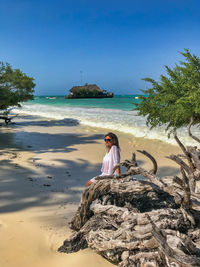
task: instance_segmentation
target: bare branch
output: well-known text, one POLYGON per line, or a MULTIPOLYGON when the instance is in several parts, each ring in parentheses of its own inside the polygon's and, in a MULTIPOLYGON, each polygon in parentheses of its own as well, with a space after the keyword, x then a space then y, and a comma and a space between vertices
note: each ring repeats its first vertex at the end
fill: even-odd
POLYGON ((189 209, 190 209, 192 204, 191 201, 191 192, 190 188, 189 181, 188 177, 187 177, 183 168, 181 168, 181 171, 183 179, 183 187, 182 187, 185 193, 184 195, 184 199, 182 204, 184 208, 189 209))
POLYGON ((133 166, 136 167, 138 166, 136 159, 136 154, 134 153, 132 153, 132 160, 131 161, 133 166))
POLYGON ((130 170, 131 170, 133 174, 140 174, 144 177, 148 179, 149 181, 162 188, 162 189, 166 186, 164 182, 159 178, 153 174, 152 174, 144 169, 140 167, 131 167, 130 170))
MULTIPOLYGON (((130 171, 126 171, 128 172, 118 175, 113 175, 115 174, 111 175, 98 176, 94 177, 96 179, 94 180, 98 180, 113 179, 119 179, 124 178, 128 176, 132 175, 132 172, 130 171)), ((121 165, 116 165, 116 168, 119 166, 121 165)))
POLYGON ((142 150, 136 150, 139 152, 145 155, 146 156, 152 161, 153 165, 153 169, 149 171, 149 173, 154 174, 156 174, 158 169, 157 163, 154 157, 147 152, 148 151, 142 150))
POLYGON ((194 147, 188 146, 187 149, 191 156, 195 164, 195 166, 199 171, 200 169, 200 162, 197 152, 196 147, 194 147))
POLYGON ((120 163, 115 165, 112 171, 112 176, 118 167, 119 169, 120 166, 124 166, 125 167, 129 170, 130 167, 135 166, 133 167, 137 166, 137 163, 132 161, 126 160, 120 163))
POLYGON ((181 159, 177 156, 175 155, 172 155, 165 157, 168 158, 174 161, 183 168, 184 168, 184 171, 185 169, 187 173, 190 174, 192 173, 192 171, 188 165, 181 159))
POLYGON ((190 123, 188 125, 188 132, 189 136, 199 143, 200 143, 200 139, 195 136, 191 133, 191 127, 194 121, 193 117, 190 118, 190 123))
POLYGON ((185 147, 182 143, 178 137, 176 133, 175 132, 174 137, 177 143, 183 152, 186 157, 186 160, 187 158, 189 164, 192 169, 194 169, 194 167, 191 157, 190 152, 189 154, 185 147))

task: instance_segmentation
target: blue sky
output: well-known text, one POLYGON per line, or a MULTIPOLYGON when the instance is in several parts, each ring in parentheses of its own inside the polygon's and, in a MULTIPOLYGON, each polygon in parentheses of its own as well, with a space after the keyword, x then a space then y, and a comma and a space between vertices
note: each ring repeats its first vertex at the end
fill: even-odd
POLYGON ((47 0, 0 0, 0 61, 7 61, 15 68, 19 68, 29 75, 35 78, 36 86, 35 91, 36 95, 53 95, 66 94, 71 87, 83 83, 94 83, 117 94, 133 94, 146 87, 146 83, 140 79, 147 77, 159 79, 160 74, 164 72, 164 65, 172 66, 182 58, 178 52, 188 47, 191 52, 200 56, 200 0, 131 0, 72 0, 47 0))

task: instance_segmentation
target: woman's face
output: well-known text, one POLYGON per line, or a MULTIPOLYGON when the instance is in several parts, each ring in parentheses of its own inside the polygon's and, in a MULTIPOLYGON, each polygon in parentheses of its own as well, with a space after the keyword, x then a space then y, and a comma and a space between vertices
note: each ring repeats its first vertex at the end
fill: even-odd
POLYGON ((104 140, 105 140, 105 144, 107 148, 111 148, 113 144, 113 141, 111 137, 107 136, 106 136, 104 140))

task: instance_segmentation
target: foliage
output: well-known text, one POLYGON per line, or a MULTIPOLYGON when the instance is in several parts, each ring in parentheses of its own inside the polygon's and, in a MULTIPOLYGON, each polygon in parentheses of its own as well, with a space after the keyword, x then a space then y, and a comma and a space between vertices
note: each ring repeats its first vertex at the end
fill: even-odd
POLYGON ((74 96, 77 97, 87 97, 85 96, 90 97, 97 97, 103 94, 102 93, 102 92, 97 91, 99 90, 93 90, 93 91, 86 89, 82 88, 84 89, 81 89, 77 92, 74 93, 74 96))
POLYGON ((168 76, 160 75, 160 82, 156 82, 156 81, 150 78, 142 79, 152 84, 152 88, 144 90, 142 90, 143 93, 148 95, 148 97, 140 96, 141 102, 137 104, 136 110, 138 110, 140 115, 147 116, 147 124, 152 128, 157 126, 166 125, 166 130, 175 130, 180 127, 188 124, 192 116, 195 124, 200 122, 200 60, 197 56, 190 53, 188 49, 185 49, 185 51, 180 53, 185 57, 185 61, 180 61, 180 65, 177 65, 173 68, 165 67, 168 76))
POLYGON ((4 64, 3 62, 0 62, 0 110, 6 110, 11 106, 20 106, 20 102, 22 102, 33 99, 33 94, 35 85, 33 81, 34 79, 30 77, 29 77, 20 70, 18 69, 12 69, 12 68, 8 63, 4 64))

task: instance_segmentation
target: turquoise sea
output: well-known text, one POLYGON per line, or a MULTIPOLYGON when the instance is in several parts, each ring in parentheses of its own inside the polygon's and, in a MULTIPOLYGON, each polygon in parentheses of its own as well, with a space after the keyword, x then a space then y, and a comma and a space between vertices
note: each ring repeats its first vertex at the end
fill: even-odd
POLYGON ((27 103, 32 104, 39 104, 55 106, 70 107, 75 107, 96 108, 112 109, 129 110, 133 110, 135 106, 134 107, 134 103, 138 103, 140 100, 138 99, 138 95, 116 95, 115 97, 111 98, 86 99, 65 99, 64 96, 35 96, 34 100, 27 103))
MULTIPOLYGON (((173 138, 168 139, 167 134, 164 129, 164 127, 161 127, 151 130, 146 125, 146 118, 144 117, 138 116, 137 111, 134 110, 135 106, 134 104, 139 102, 138 95, 117 95, 113 98, 95 99, 65 99, 64 96, 35 96, 33 100, 22 104, 22 108, 16 108, 14 112, 40 116, 47 119, 64 120, 72 119, 77 121, 83 125, 95 127, 99 127, 114 131, 117 130, 124 133, 128 133, 136 137, 142 137, 150 139, 157 139, 169 143, 176 144, 173 138)), ((186 128, 181 128, 178 133, 182 141, 188 145, 194 143, 188 136, 186 128)), ((194 133, 200 130, 194 129, 194 133)))

